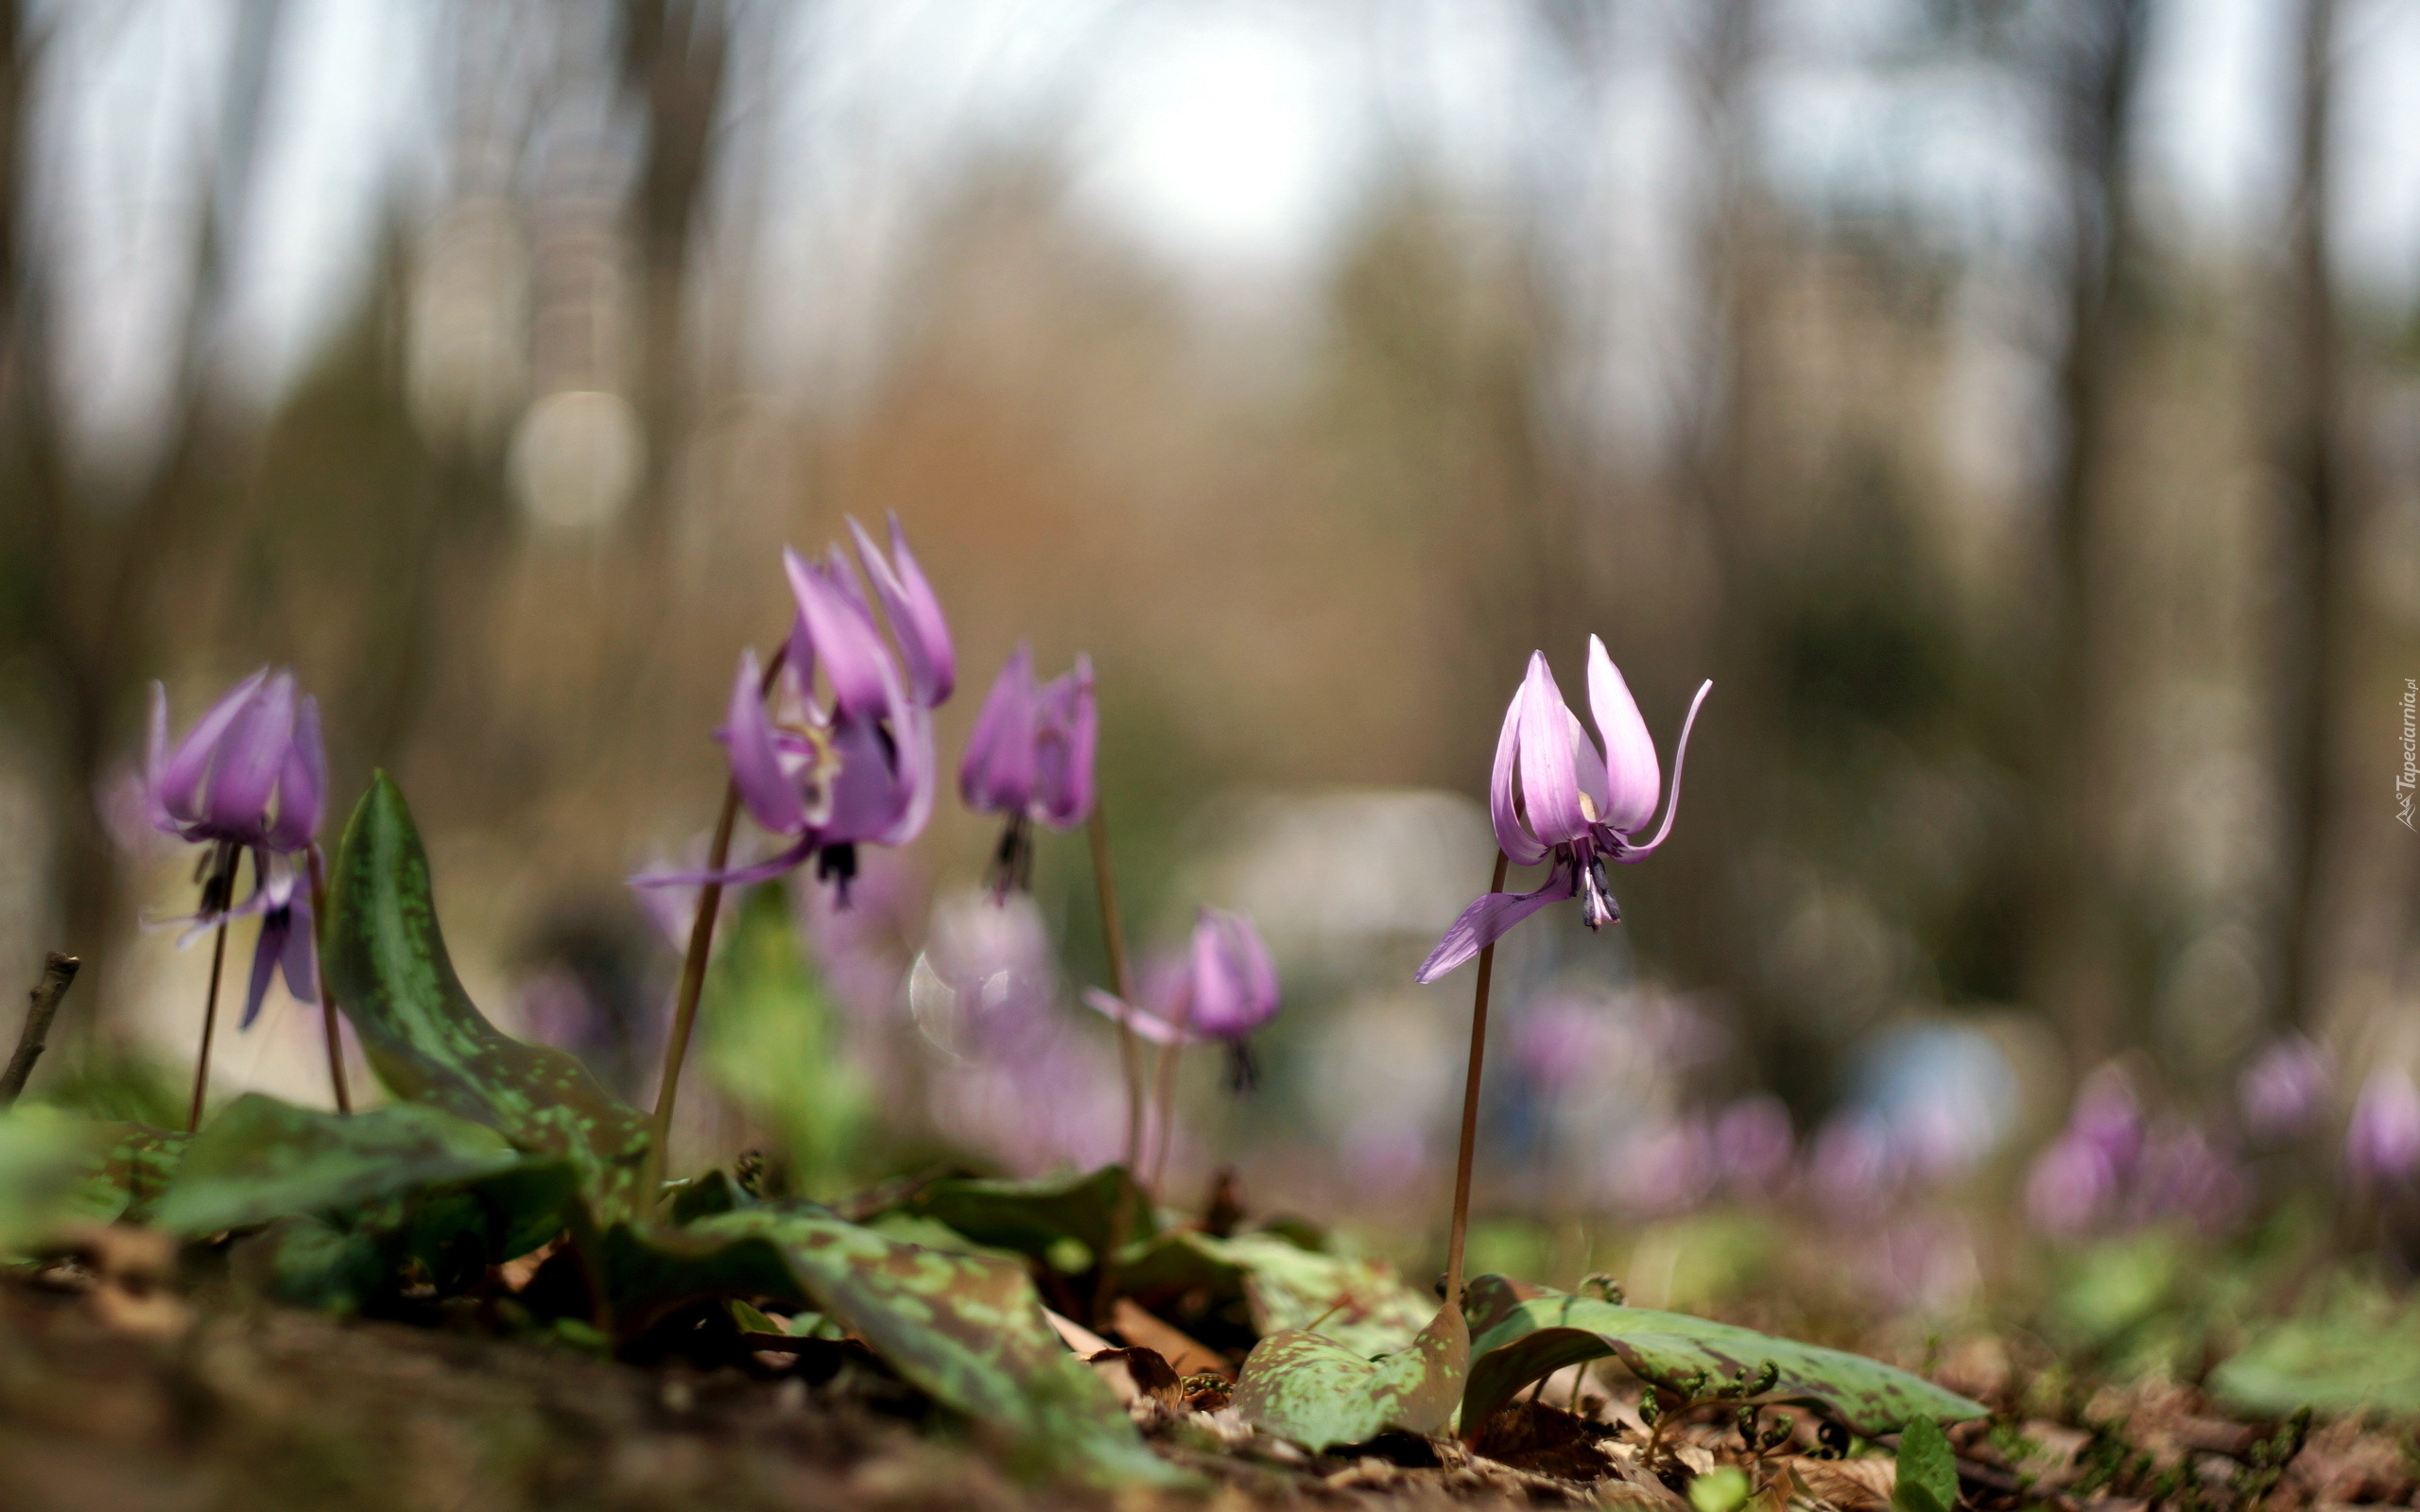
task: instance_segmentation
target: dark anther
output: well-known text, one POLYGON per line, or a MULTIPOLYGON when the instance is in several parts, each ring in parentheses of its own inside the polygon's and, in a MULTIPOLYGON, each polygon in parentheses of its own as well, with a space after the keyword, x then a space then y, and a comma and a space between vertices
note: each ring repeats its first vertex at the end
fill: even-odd
POLYGON ((838 906, 848 907, 850 901, 850 885, 857 874, 857 858, 855 844, 845 843, 822 847, 817 853, 816 873, 818 881, 835 882, 838 906))

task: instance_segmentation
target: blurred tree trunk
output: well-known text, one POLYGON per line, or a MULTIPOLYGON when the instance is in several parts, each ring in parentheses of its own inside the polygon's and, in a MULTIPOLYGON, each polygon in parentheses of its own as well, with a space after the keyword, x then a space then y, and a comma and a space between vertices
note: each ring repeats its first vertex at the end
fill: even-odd
POLYGON ((2272 418, 2272 455, 2279 491, 2285 572, 2276 638, 2275 689, 2283 808, 2289 818, 2280 967, 2275 984, 2277 1015, 2282 1023, 2313 1030, 2325 1007, 2328 892, 2339 816, 2337 793, 2353 645, 2348 505, 2335 431, 2341 394, 2337 311, 2326 237, 2331 191, 2332 65, 2336 0, 2301 0, 2294 134, 2295 175, 2277 298, 2276 361, 2263 365, 2263 406, 2272 418))
POLYGON ((2060 433, 2051 479, 2048 597, 2049 653, 2033 711, 2039 735, 2028 756, 2031 819, 2037 845, 2027 921, 2027 995, 2059 1023, 2080 1070, 2104 1058, 2134 1034, 2119 895, 2105 841, 2117 808, 2113 709, 2118 694, 2110 520, 2117 504, 2109 475, 2113 389, 2126 352, 2135 312, 2127 286, 2135 250, 2129 182, 2130 117, 2140 71, 2147 0, 2075 0, 2055 66, 2069 236, 2065 266, 2066 327, 2056 370, 2060 433))
MULTIPOLYGON (((0 18, 7 34, 7 188, 0 203, 6 280, 6 447, 38 568, 23 585, 21 635, 56 707, 53 814, 59 826, 58 867, 63 897, 62 946, 99 964, 103 1005, 111 971, 107 947, 127 926, 113 849, 96 812, 97 784, 112 755, 121 714, 150 659, 161 628, 153 612, 175 563, 190 574, 213 560, 209 515, 233 493, 223 479, 210 350, 224 305, 229 240, 245 220, 268 71, 282 17, 280 0, 250 0, 239 12, 216 140, 204 163, 205 181, 193 250, 195 275, 180 339, 169 358, 176 375, 153 470, 130 501, 110 509, 80 496, 55 399, 44 271, 26 255, 33 57, 22 16, 11 4, 0 18)), ((180 604, 208 604, 211 595, 182 592, 180 604)))
POLYGON ((625 83, 643 105, 648 131, 632 213, 642 271, 643 347, 637 376, 639 406, 647 435, 646 474, 637 499, 642 531, 660 531, 668 516, 667 491, 685 425, 683 407, 691 390, 685 324, 686 279, 699 201, 711 178, 714 132, 723 94, 731 22, 716 0, 631 0, 623 18, 625 83))

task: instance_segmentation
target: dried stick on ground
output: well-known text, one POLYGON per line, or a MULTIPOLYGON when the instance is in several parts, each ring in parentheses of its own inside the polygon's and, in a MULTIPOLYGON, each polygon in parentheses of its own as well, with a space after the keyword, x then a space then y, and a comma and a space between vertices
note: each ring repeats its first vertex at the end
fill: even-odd
POLYGON ((18 1043, 4 1074, 0 1074, 0 1108, 9 1106, 17 1099, 45 1046, 46 1036, 60 1004, 80 967, 79 958, 52 952, 46 956, 43 977, 30 993, 30 1004, 18 1043))

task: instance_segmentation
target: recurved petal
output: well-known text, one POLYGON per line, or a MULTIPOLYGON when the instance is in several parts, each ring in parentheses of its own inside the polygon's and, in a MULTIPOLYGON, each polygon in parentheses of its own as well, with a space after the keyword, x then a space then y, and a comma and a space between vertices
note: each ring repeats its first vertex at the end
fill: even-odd
POLYGON ((1516 688, 1502 723, 1490 782, 1491 819, 1499 848, 1517 865, 1533 865, 1545 858, 1548 849, 1532 836, 1523 823, 1519 791, 1518 749, 1521 716, 1529 686, 1526 680, 1516 688))
POLYGON ((1533 653, 1525 683, 1521 719, 1519 761, 1522 799, 1529 827, 1537 839, 1549 847, 1574 840, 1586 833, 1589 822, 1582 810, 1568 728, 1568 712, 1543 653, 1533 653))
POLYGON ((1558 862, 1542 888, 1528 894, 1491 893, 1480 896, 1456 919, 1416 973, 1415 981, 1426 986, 1471 959, 1540 908, 1573 896, 1575 875, 1567 865, 1558 862))
POLYGON ((930 712, 898 687, 891 685, 892 711, 889 725, 892 747, 894 781, 898 802, 893 820, 873 837, 874 843, 896 848, 916 839, 929 820, 938 790, 939 765, 930 712))
POLYGON ((927 707, 937 707, 955 691, 955 650, 938 601, 908 547, 895 512, 888 517, 892 554, 887 559, 854 517, 848 523, 900 649, 913 696, 927 707))
POLYGON ((807 813, 798 787, 784 770, 761 694, 762 671, 752 648, 744 650, 733 688, 723 734, 735 786, 755 821, 769 833, 786 835, 800 834, 807 826, 807 813))
POLYGON ((268 805, 293 740, 296 710, 294 679, 283 670, 270 678, 255 698, 248 701, 222 739, 218 760, 214 764, 203 802, 204 822, 222 833, 266 836, 268 805))
POLYGON ((244 1010, 239 1024, 240 1029, 249 1029, 256 1018, 273 974, 284 956, 287 940, 291 933, 291 915, 283 909, 264 917, 256 940, 244 1010))
POLYGON ((1659 765, 1652 741, 1626 683, 1600 639, 1593 634, 1589 641, 1588 683, 1592 713, 1604 747, 1604 764, 1610 802, 1600 817, 1615 830, 1625 834, 1643 827, 1655 812, 1660 783, 1659 765))
POLYGON ((1626 863, 1641 860, 1659 847, 1670 833, 1675 816, 1685 753, 1696 717, 1712 686, 1711 679, 1704 680, 1694 696, 1676 747, 1673 771, 1663 818, 1654 836, 1642 845, 1625 844, 1613 859, 1626 863))
POLYGON ((630 886, 643 888, 704 885, 710 884, 731 888, 767 881, 799 866, 824 843, 822 835, 810 833, 775 855, 756 863, 719 871, 701 869, 640 873, 626 879, 630 886))
POLYGON ((886 709, 885 676, 890 659, 870 619, 849 591, 836 585, 825 571, 808 565, 792 551, 785 551, 785 566, 797 602, 808 644, 830 682, 838 707, 847 713, 875 717, 886 709))
MULTIPOLYGON (((198 822, 202 816, 203 789, 221 741, 236 719, 249 708, 269 675, 266 666, 238 683, 212 706, 155 769, 153 787, 156 799, 175 820, 184 823, 198 822)), ((165 706, 164 690, 157 707, 164 729, 165 706)))
POLYGON ((297 701, 293 733, 277 783, 277 816, 266 841, 270 849, 290 854, 310 844, 322 818, 326 785, 325 757, 316 699, 305 695, 297 701))
POLYGON ((1066 831, 1083 823, 1092 812, 1096 797, 1095 772, 1098 740, 1098 713, 1093 669, 1088 656, 1079 653, 1073 671, 1054 679, 1041 691, 1035 753, 1035 796, 1043 821, 1066 831))
POLYGON ((281 956, 280 971, 285 981, 288 992, 300 1003, 316 1005, 320 1000, 317 987, 316 933, 307 888, 299 893, 290 910, 291 924, 281 956))
POLYGON ((1002 668, 979 712, 960 765, 959 783, 962 799, 970 809, 986 813, 1022 813, 1033 797, 1036 705, 1029 647, 1021 642, 1002 668))
POLYGON ((168 761, 167 748, 168 708, 164 685, 157 680, 152 683, 145 766, 137 786, 143 816, 156 829, 175 834, 181 827, 164 801, 162 781, 168 761))
POLYGON ((1251 920, 1238 914, 1204 909, 1195 934, 1192 968, 1194 983, 1193 1016, 1197 1028, 1214 1038, 1237 1039, 1254 1030, 1274 1015, 1278 1005, 1278 985, 1273 962, 1251 920))
POLYGON ((1086 1005, 1113 1021, 1123 1019, 1129 1028, 1140 1038, 1152 1043, 1165 1045, 1183 1041, 1185 1038, 1171 1025, 1147 1010, 1130 1007, 1114 994, 1096 988, 1085 989, 1081 997, 1086 1005))

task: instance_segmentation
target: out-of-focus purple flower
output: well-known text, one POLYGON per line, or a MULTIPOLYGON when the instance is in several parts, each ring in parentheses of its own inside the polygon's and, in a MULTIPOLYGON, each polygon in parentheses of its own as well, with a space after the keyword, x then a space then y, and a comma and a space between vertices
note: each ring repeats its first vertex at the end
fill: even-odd
POLYGON ((1636 863, 1658 848, 1671 829, 1689 731, 1712 682, 1703 684, 1692 702, 1676 749, 1670 791, 1661 827, 1645 842, 1635 840, 1658 807, 1659 765, 1651 740, 1622 678, 1598 637, 1590 636, 1588 677, 1591 709, 1602 742, 1601 753, 1565 704, 1542 652, 1533 652, 1524 682, 1511 702, 1502 727, 1491 781, 1491 813, 1498 846, 1514 865, 1552 864, 1546 885, 1531 893, 1485 893, 1463 911, 1421 967, 1415 979, 1425 985, 1452 971, 1550 902, 1578 898, 1592 931, 1620 919, 1607 881, 1604 862, 1636 863))
POLYGON ((2069 1129, 2035 1158, 2025 1189, 2028 1213, 2038 1226, 2056 1234, 2072 1235, 2092 1228, 2106 1215, 2118 1194, 2119 1178, 2103 1148, 2069 1129))
POLYGON ((1817 1196, 1843 1216, 1867 1216, 1888 1206, 1904 1174, 1886 1124, 1869 1111, 1854 1111, 1831 1116, 1815 1133, 1808 1155, 1807 1179, 1817 1196))
POLYGON ((1713 1136, 1715 1158, 1722 1179, 1737 1191, 1752 1194, 1767 1191, 1788 1168, 1793 1150, 1792 1122, 1785 1105, 1767 1093, 1739 1098, 1724 1108, 1715 1121, 1713 1136))
POLYGON ((2241 1217, 2248 1194, 2248 1182, 2234 1159, 2212 1143, 2202 1128, 2187 1123, 2156 1128, 2144 1146, 2130 1202, 2130 1211, 2140 1220, 2186 1219, 2208 1234, 2221 1232, 2241 1217))
POLYGON ((1086 820, 1094 805, 1098 715, 1090 658, 1080 653, 1071 671, 1036 687, 1029 647, 1021 643, 1002 670, 979 713, 961 765, 959 782, 963 801, 977 812, 1005 815, 1009 821, 994 864, 994 891, 999 896, 1029 883, 1033 822, 1069 831, 1086 820))
POLYGON ((200 911, 187 919, 186 941, 237 915, 261 916, 241 1026, 254 1022, 272 978, 282 974, 297 1001, 317 1004, 315 934, 301 857, 312 850, 326 797, 326 765, 316 699, 299 695, 289 671, 264 668, 238 683, 171 746, 166 690, 154 682, 142 799, 145 815, 156 829, 185 841, 214 845, 200 911), (239 858, 248 850, 253 863, 254 891, 241 905, 231 905, 239 858))
POLYGON ((1011 1055, 1047 1033, 1061 987, 1056 960, 1041 912, 1029 897, 1014 896, 995 906, 971 896, 946 902, 935 911, 926 948, 910 972, 909 1005, 920 1030, 935 1044, 954 1057, 1011 1055))
POLYGON ((1080 1037, 1064 1033, 1047 1036, 1007 1056, 979 1058, 939 1068, 929 1086, 929 1106, 935 1125, 946 1138, 985 1153, 1012 1174, 1033 1176, 1065 1164, 1091 1170, 1116 1159, 1124 1140, 1125 1101, 1114 1051, 1080 1037))
POLYGON ((1719 1175, 1716 1143, 1702 1118, 1654 1122, 1620 1139, 1614 1150, 1610 1175, 1611 1196, 1637 1214, 1655 1214, 1684 1211, 1705 1199, 1719 1175))
MULTIPOLYGON (((1280 1005, 1280 988, 1273 961, 1251 922, 1239 914, 1207 908, 1200 910, 1187 953, 1180 963, 1167 963, 1147 972, 1145 986, 1126 1021, 1136 1034, 1155 1044, 1182 1044, 1212 1040, 1237 1043, 1274 1017, 1280 1005)), ((1125 1008, 1115 995, 1094 988, 1084 993, 1087 1004, 1109 1017, 1117 1018, 1125 1008)))
POLYGON ((164 685, 154 682, 145 786, 147 814, 155 827, 189 842, 223 842, 241 848, 290 855, 311 844, 322 815, 327 775, 315 698, 298 696, 291 672, 264 668, 243 680, 213 706, 172 749, 168 737, 168 708, 164 685))
POLYGON ((2133 1175, 2143 1149, 2145 1135, 2140 1105, 2132 1083, 2122 1068, 2113 1063, 2093 1071, 2080 1090, 2067 1125, 2067 1134, 2098 1151, 2118 1181, 2123 1182, 2133 1175))
POLYGON ((1582 1085, 1599 1075, 1621 1030, 1601 1002, 1558 992, 1534 1003, 1515 1022, 1512 1056, 1525 1076, 1549 1097, 1582 1085))
POLYGON ((911 965, 912 942, 925 935, 926 891, 922 871, 906 851, 877 851, 864 858, 847 907, 840 907, 830 890, 799 881, 792 893, 800 928, 825 985, 862 1029, 890 1022, 911 965))
POLYGON ((2289 1034, 2270 1042, 2243 1071, 2238 1086, 2239 1105, 2246 1129, 2259 1139, 2287 1140, 2307 1131, 2332 1091, 2333 1076, 2328 1058, 2321 1049, 2304 1037, 2289 1034))
POLYGON ((2398 1066, 2380 1066, 2366 1078, 2356 1100, 2346 1135, 2345 1159, 2349 1174, 2358 1187, 2374 1188, 2403 1184, 2420 1174, 2420 1093, 2409 1074, 2398 1066))
POLYGON ((743 652, 723 730, 735 787, 759 827, 792 843, 770 859, 719 872, 648 873, 631 880, 642 887, 717 883, 733 885, 763 881, 816 857, 818 877, 837 879, 844 902, 861 844, 903 846, 921 833, 930 815, 937 778, 930 712, 954 687, 954 658, 945 623, 893 520, 894 567, 852 521, 866 571, 873 576, 900 653, 896 660, 884 641, 856 573, 837 545, 821 565, 786 549, 783 560, 797 607, 786 663, 769 690, 752 650, 743 652), (828 699, 816 695, 818 671, 830 690, 828 699))

